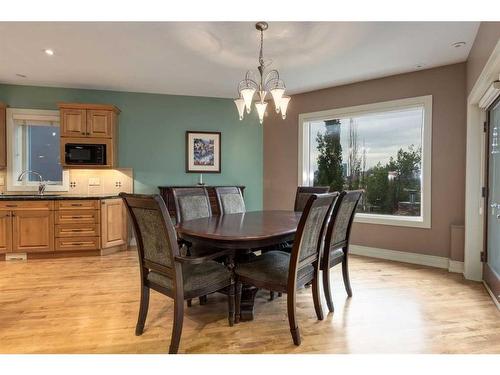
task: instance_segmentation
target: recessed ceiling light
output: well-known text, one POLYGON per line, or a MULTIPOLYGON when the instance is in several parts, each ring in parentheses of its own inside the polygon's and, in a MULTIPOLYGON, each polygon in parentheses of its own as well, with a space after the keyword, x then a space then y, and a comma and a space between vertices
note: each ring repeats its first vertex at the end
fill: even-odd
POLYGON ((459 48, 466 45, 466 43, 462 41, 458 42, 452 43, 452 46, 456 48, 459 48))
POLYGON ((46 49, 44 50, 45 54, 46 54, 50 56, 53 56, 54 54, 54 50, 50 49, 46 49))
POLYGON ((27 76, 23 74, 18 73, 15 75, 22 78, 26 78, 27 76))

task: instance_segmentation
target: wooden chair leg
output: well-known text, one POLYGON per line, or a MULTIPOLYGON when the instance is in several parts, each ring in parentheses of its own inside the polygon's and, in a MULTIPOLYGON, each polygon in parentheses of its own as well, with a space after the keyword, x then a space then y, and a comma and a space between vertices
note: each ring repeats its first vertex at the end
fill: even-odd
POLYGON ((208 301, 208 299, 207 295, 206 295, 199 297, 199 304, 202 305, 206 305, 208 301))
POLYGON ((142 335, 148 311, 149 304, 150 288, 148 287, 143 285, 141 289, 140 304, 138 319, 136 326, 135 334, 138 336, 142 335))
POLYGON ((345 253, 343 262, 342 263, 342 270, 344 285, 348 296, 352 298, 352 292, 349 275, 348 266, 348 258, 346 253, 345 253))
POLYGON ((287 294, 287 308, 290 330, 294 344, 299 346, 301 343, 300 331, 296 320, 295 293, 296 292, 292 292, 287 294))
POLYGON ((231 327, 234 325, 235 321, 235 284, 231 284, 228 288, 228 318, 229 326, 231 327))
POLYGON ((314 305, 315 310, 317 317, 318 320, 322 320, 325 318, 324 317, 321 300, 321 294, 319 284, 319 275, 316 275, 313 280, 312 285, 312 290, 314 305))
POLYGON ((192 299, 188 299, 187 302, 187 307, 191 307, 192 305, 192 299))
POLYGON ((169 354, 175 354, 178 352, 181 335, 182 331, 183 323, 184 307, 184 303, 183 299, 175 298, 174 301, 174 317, 173 324, 171 341, 169 350, 169 354))
POLYGON ((282 297, 282 292, 278 292, 278 297, 282 297))
POLYGON ((236 282, 235 287, 236 290, 235 295, 235 323, 239 323, 240 319, 241 309, 241 300, 242 288, 242 284, 238 282, 236 282))
POLYGON ((270 291, 270 296, 269 300, 272 301, 275 299, 275 293, 274 291, 270 291))
POLYGON ((332 297, 330 282, 330 270, 328 267, 324 267, 323 272, 322 270, 323 284, 323 288, 329 311, 333 313, 334 311, 334 306, 333 302, 332 297))

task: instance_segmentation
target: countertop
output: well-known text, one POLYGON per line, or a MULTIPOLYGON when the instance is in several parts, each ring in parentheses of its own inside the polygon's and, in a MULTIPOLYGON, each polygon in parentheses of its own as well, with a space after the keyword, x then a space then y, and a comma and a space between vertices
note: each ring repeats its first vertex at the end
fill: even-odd
POLYGON ((0 194, 0 201, 26 200, 85 200, 94 199, 98 200, 115 198, 119 198, 119 196, 115 194, 101 195, 59 195, 55 194, 33 195, 26 195, 4 194, 0 194))

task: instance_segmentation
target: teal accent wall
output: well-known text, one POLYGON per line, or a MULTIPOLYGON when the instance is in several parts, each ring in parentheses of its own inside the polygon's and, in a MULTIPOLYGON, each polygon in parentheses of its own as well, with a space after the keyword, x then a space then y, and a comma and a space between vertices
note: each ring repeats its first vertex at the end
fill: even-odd
POLYGON ((158 185, 196 184, 200 175, 185 172, 185 130, 220 131, 222 150, 222 174, 203 174, 203 181, 208 184, 246 185, 245 199, 248 210, 262 210, 263 182, 263 131, 254 112, 240 122, 234 102, 229 99, 93 90, 10 85, 0 84, 0 100, 12 108, 57 109, 56 102, 72 102, 114 104, 122 110, 119 119, 119 166, 133 168, 134 176, 134 190, 138 193, 148 193, 157 192, 158 185))

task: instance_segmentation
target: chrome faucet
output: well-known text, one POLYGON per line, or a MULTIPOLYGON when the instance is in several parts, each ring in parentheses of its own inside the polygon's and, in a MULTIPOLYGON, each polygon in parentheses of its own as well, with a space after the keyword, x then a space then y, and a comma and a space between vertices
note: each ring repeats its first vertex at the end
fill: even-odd
POLYGON ((29 170, 23 170, 18 177, 17 181, 22 181, 23 177, 27 174, 33 174, 37 176, 38 176, 39 180, 38 193, 39 195, 43 195, 46 188, 46 183, 45 183, 41 174, 35 171, 29 170))

